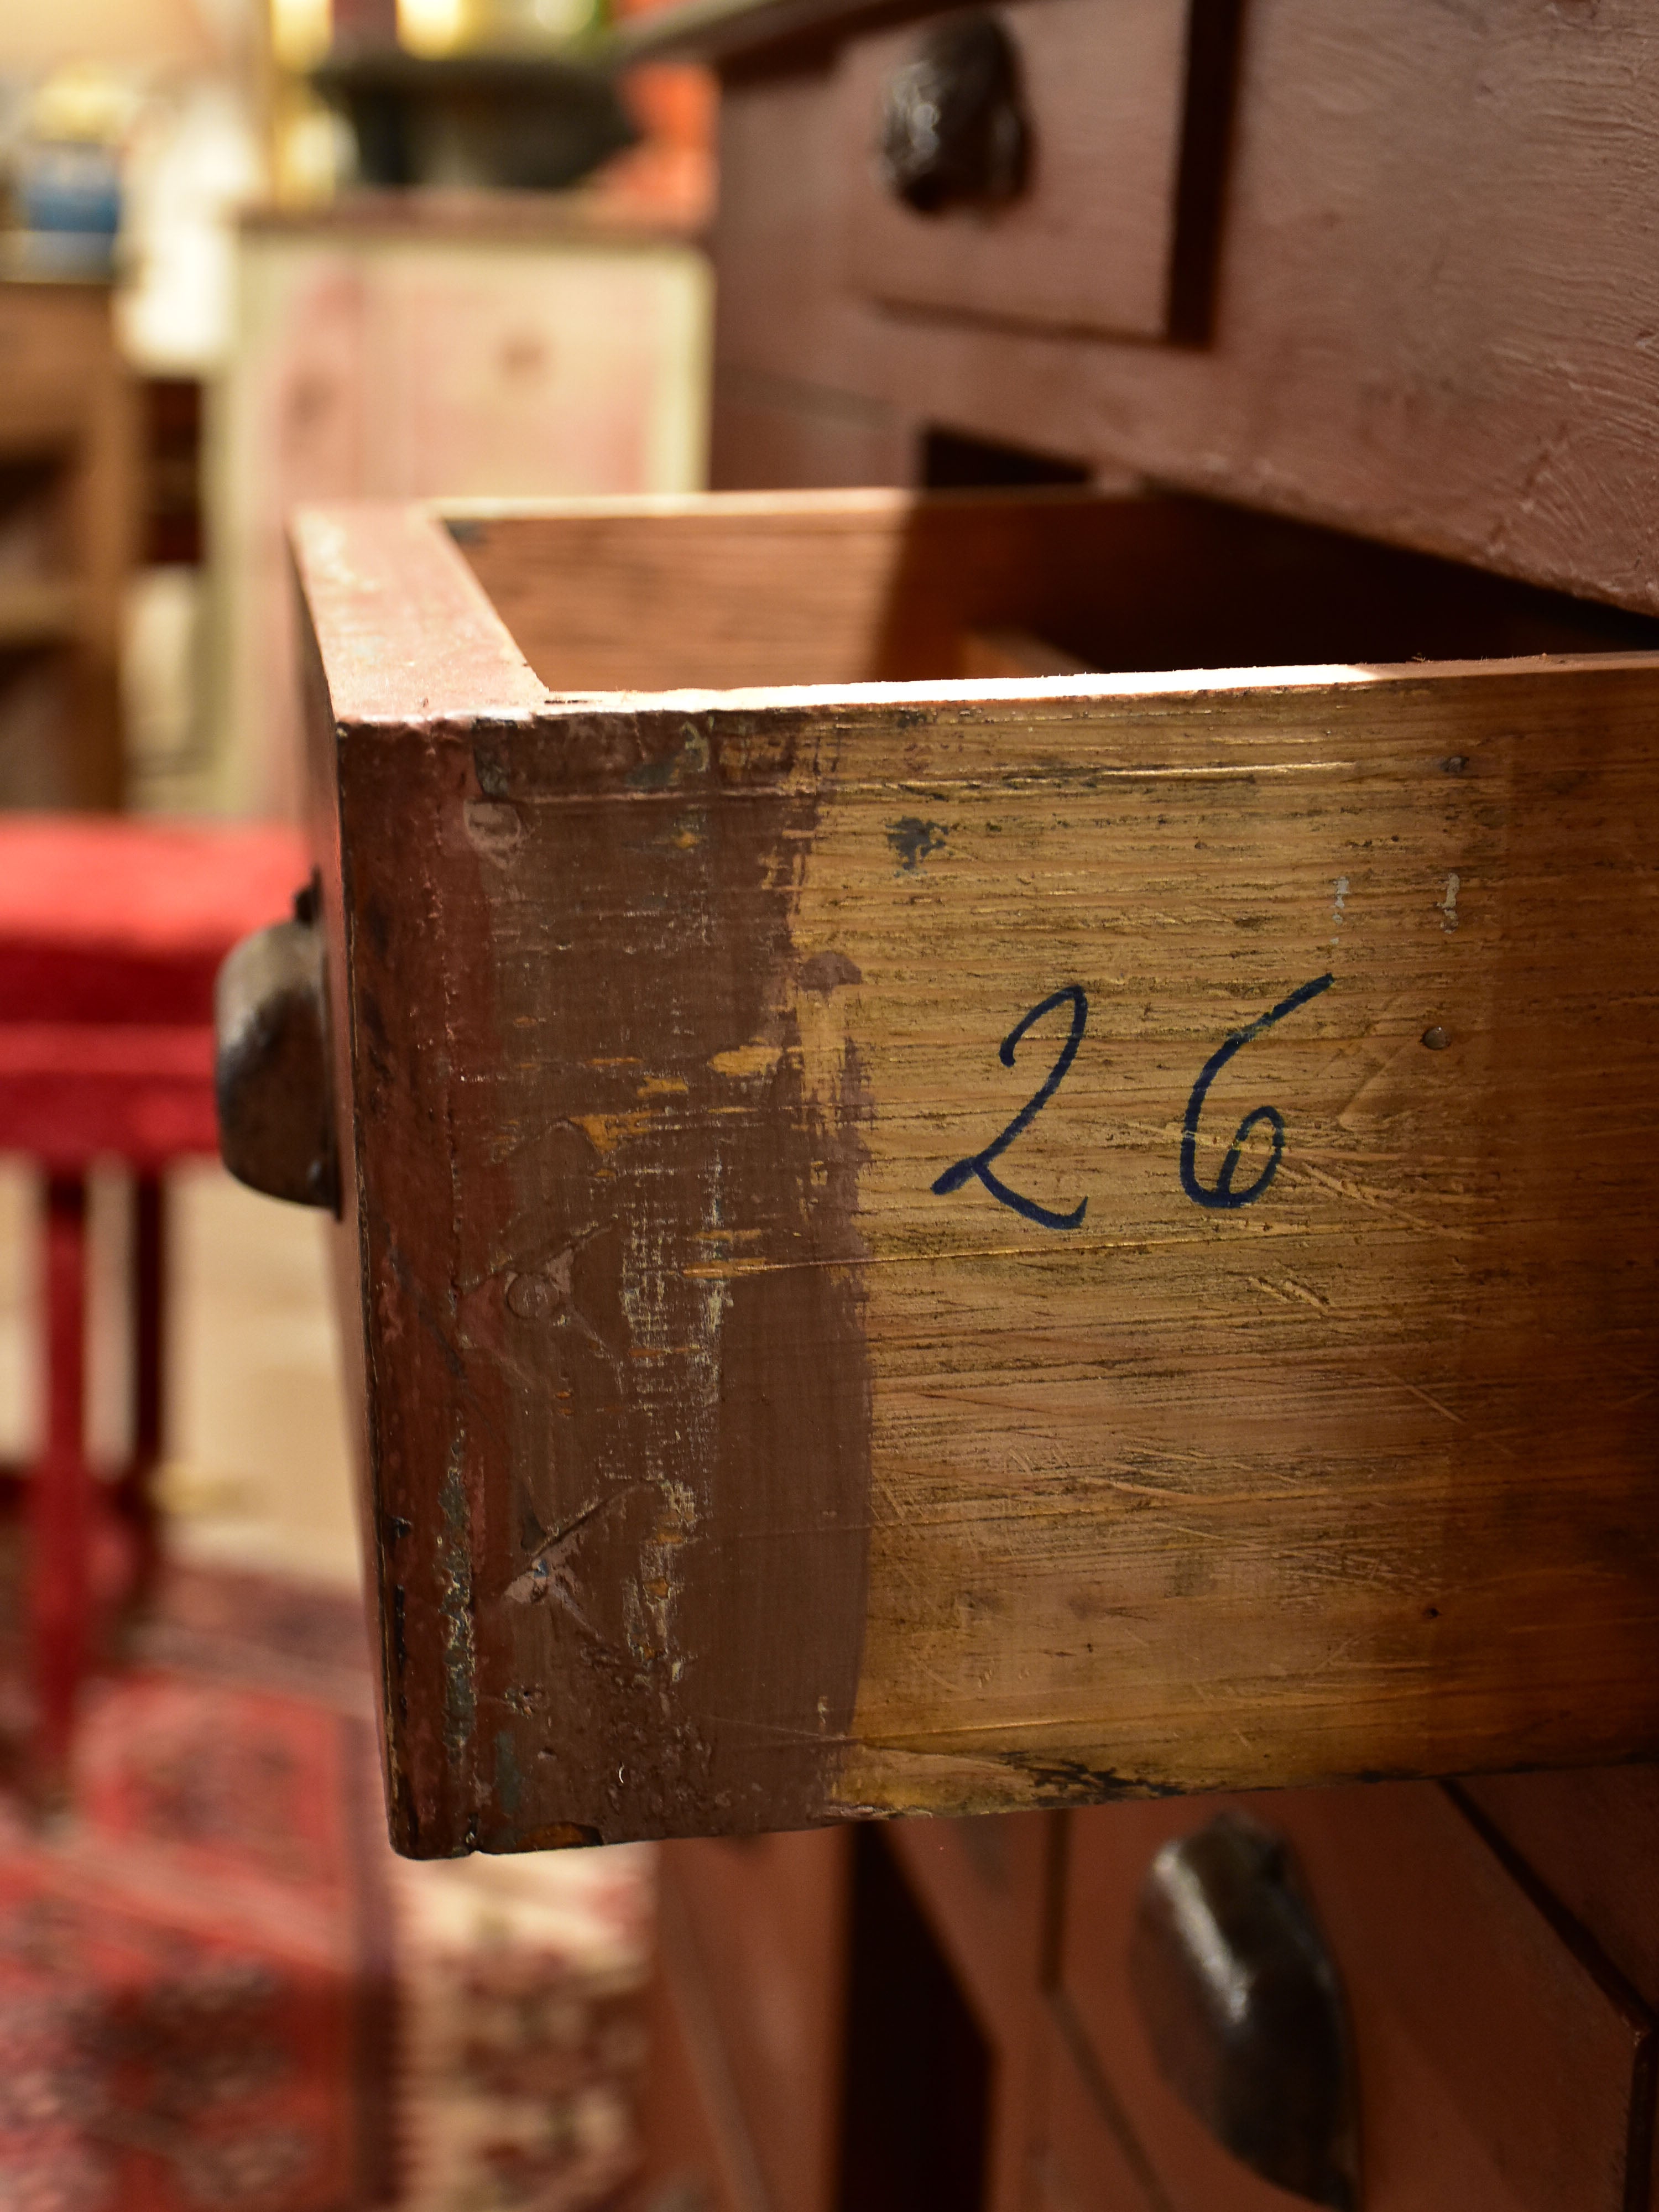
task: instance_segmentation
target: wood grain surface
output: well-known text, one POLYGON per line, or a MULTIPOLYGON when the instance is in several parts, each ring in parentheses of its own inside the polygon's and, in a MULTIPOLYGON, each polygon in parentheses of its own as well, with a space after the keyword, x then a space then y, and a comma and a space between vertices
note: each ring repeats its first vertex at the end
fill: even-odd
MULTIPOLYGON (((436 629, 458 624, 442 664, 453 670, 484 607, 469 568, 495 613, 488 653, 523 654, 551 693, 1051 675, 1091 667, 1135 672, 1310 661, 1438 659, 1659 644, 1659 624, 1436 560, 1206 501, 1054 487, 916 496, 894 489, 560 501, 556 513, 532 502, 446 501, 449 532, 465 553, 395 608, 366 600, 362 620, 388 624, 378 682, 403 682, 401 655, 425 650, 436 629)), ((412 509, 365 509, 358 542, 380 531, 388 559, 417 527, 412 509)), ((484 672, 470 660, 460 689, 484 672)))
MULTIPOLYGON (((1659 660, 1645 654, 974 682, 543 696, 471 600, 462 658, 446 673, 443 635, 366 672, 374 608, 461 592, 453 543, 343 514, 302 522, 298 550, 325 678, 343 865, 337 975, 358 1202, 368 1470, 381 1592, 395 1832, 416 1852, 796 1825, 862 1812, 1012 1808, 1139 1792, 1618 1759, 1659 1750, 1652 1430, 1659 873, 1650 848, 1659 660)), ((579 566, 609 560, 638 684, 708 677, 698 627, 660 586, 673 514, 569 523, 579 566)), ((1021 543, 1030 502, 890 507, 886 618, 921 574, 943 639, 947 574, 983 579, 994 514, 1021 543)), ((764 550, 743 602, 763 660, 774 613, 821 596, 828 652, 848 635, 847 509, 829 500, 817 564, 764 550)), ((1138 516, 1155 577, 1163 509, 1102 501, 1097 589, 1129 573, 1138 516)), ((1032 620, 975 584, 964 610, 980 630, 1032 620)), ((523 523, 526 572, 547 579, 553 520, 523 523)), ((571 597, 572 635, 592 647, 599 591, 571 597)), ((544 592, 536 665, 550 676, 558 614, 544 592)), ((709 571, 683 561, 690 611, 709 571)))

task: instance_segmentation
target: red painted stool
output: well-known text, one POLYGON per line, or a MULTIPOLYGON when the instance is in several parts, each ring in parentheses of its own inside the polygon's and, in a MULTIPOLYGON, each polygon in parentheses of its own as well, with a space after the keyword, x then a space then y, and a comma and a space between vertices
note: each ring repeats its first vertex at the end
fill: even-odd
POLYGON ((165 1294, 163 1170, 173 1159, 216 1152, 211 997, 218 963, 243 935, 283 916, 308 869, 300 838, 284 827, 164 824, 111 817, 15 816, 0 819, 0 1151, 30 1155, 46 1172, 46 1448, 29 1476, 29 1642, 36 1705, 37 1775, 49 1795, 62 1784, 94 1613, 93 1562, 106 1493, 128 1560, 128 1588, 141 1591, 156 1566, 156 1526, 150 1484, 161 1445, 165 1294), (94 1480, 85 1449, 86 1176, 95 1160, 123 1160, 134 1171, 131 1459, 116 1485, 94 1480))

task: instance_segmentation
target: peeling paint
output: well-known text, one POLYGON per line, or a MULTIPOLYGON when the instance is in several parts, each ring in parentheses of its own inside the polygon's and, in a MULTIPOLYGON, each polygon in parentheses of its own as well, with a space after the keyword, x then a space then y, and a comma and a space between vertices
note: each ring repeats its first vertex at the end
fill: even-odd
POLYGON ((453 1448, 439 1495, 442 1525, 439 1540, 440 1607, 444 1627, 445 1670, 445 1741, 458 1765, 469 1753, 476 1722, 476 1653, 472 1612, 471 1520, 458 1443, 453 1448))
POLYGON ((523 823, 515 806, 503 801, 487 798, 465 802, 463 808, 463 823, 468 840, 480 854, 493 864, 502 866, 509 865, 522 845, 525 833, 523 823))
POLYGON ((580 1129, 601 1155, 611 1153, 628 1139, 639 1136, 650 1128, 653 1116, 647 1111, 572 1116, 572 1126, 580 1129))

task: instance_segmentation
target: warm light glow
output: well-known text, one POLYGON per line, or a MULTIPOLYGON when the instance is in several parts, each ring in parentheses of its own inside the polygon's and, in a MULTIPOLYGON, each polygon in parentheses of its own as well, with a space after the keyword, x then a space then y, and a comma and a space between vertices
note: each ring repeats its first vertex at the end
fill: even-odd
POLYGON ((450 52, 461 42, 465 27, 466 0, 398 0, 398 32, 400 44, 414 53, 429 55, 450 52))
POLYGON ((271 40, 273 54, 280 67, 301 72, 322 59, 330 48, 332 32, 332 0, 271 0, 271 40))
POLYGON ((285 204, 306 206, 323 204, 331 198, 342 180, 342 119, 306 91, 280 102, 273 134, 273 179, 276 198, 285 204))
POLYGON ((28 80, 59 66, 96 64, 160 70, 200 71, 223 64, 222 40, 213 25, 228 10, 198 6, 196 0, 0 0, 0 76, 28 80))

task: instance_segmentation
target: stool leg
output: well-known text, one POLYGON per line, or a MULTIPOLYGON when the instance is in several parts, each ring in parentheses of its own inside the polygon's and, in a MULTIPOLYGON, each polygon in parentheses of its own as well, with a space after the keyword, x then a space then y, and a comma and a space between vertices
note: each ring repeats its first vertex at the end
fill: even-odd
POLYGON ((165 1422, 164 1373, 167 1293, 165 1186, 158 1176, 146 1173, 135 1178, 131 1279, 132 1371, 131 1381, 133 1428, 131 1461, 119 1486, 118 1504, 131 1532, 135 1548, 134 1575, 128 1604, 140 1607, 152 1593, 160 1564, 160 1522, 154 1495, 154 1477, 161 1455, 165 1422))
POLYGON ((30 1571, 33 1656, 35 1682, 37 1769, 42 1790, 50 1798, 60 1796, 65 1784, 77 1692, 86 1662, 90 1600, 89 1559, 94 1507, 92 1477, 85 1450, 86 1187, 81 1176, 52 1175, 46 1188, 46 1279, 47 1317, 48 1416, 46 1449, 30 1482, 30 1571))

